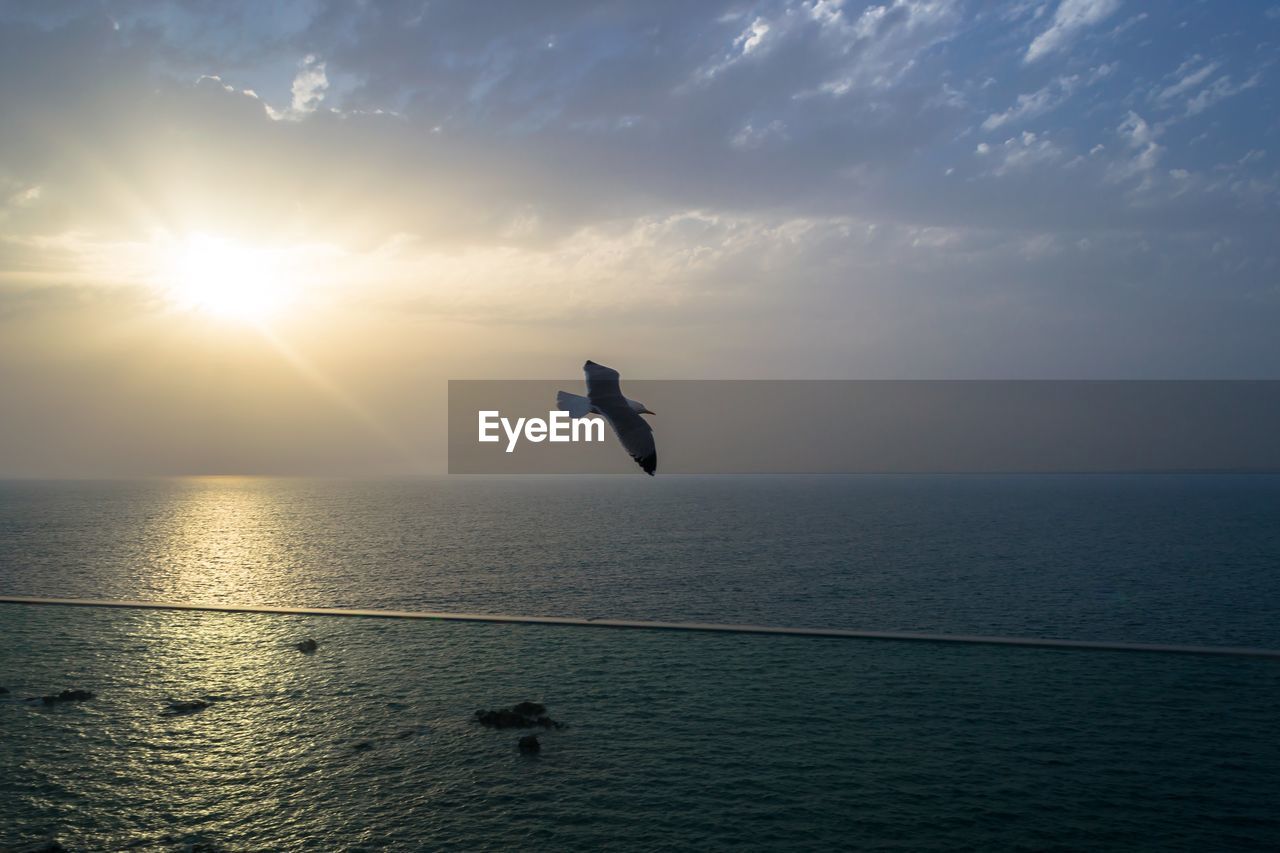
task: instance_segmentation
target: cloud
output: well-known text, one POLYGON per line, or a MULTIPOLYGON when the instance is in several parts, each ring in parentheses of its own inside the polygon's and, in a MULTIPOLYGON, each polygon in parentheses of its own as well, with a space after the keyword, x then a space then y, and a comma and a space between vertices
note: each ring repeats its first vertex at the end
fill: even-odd
POLYGON ((1046 86, 1032 93, 1019 95, 1012 106, 1000 113, 992 113, 982 122, 982 129, 992 131, 1005 125, 1038 116, 1054 108, 1071 95, 1080 79, 1078 75, 1058 77, 1046 86))
POLYGON ((1119 9, 1121 0, 1061 0, 1050 25, 1031 42, 1024 56, 1024 62, 1031 63, 1037 61, 1050 54, 1063 49, 1083 30, 1109 17, 1119 9))
MULTIPOLYGON (((1187 70, 1187 62, 1180 68, 1178 73, 1182 75, 1177 81, 1158 92, 1155 97, 1157 102, 1166 102, 1183 94, 1197 87, 1215 71, 1221 64, 1217 62, 1208 62, 1193 70, 1187 70)), ((1199 59, 1198 55, 1192 61, 1199 59)))
MULTIPOLYGON (((628 4, 591 9, 573 3, 511 4, 494 9, 443 1, 430 4, 334 4, 278 19, 242 3, 203 27, 165 25, 161 7, 138 5, 113 29, 92 4, 44 18, 32 3, 0 22, 0 109, 25 120, 0 123, 0 286, 123 285, 133 274, 106 246, 148 245, 152 234, 203 230, 236 240, 333 247, 313 268, 340 280, 319 289, 341 321, 394 324, 402 305, 414 306, 414 323, 463 322, 450 351, 491 350, 486 323, 523 325, 530 348, 557 357, 592 342, 538 339, 540 326, 593 315, 603 344, 640 336, 607 308, 616 299, 667 352, 713 360, 732 349, 750 361, 769 348, 786 375, 818 351, 853 369, 923 372, 1011 369, 1070 373, 1082 357, 1067 331, 1007 341, 998 322, 1054 326, 1067 308, 1080 322, 1118 314, 1139 325, 1172 294, 1241 321, 1279 319, 1272 234, 1279 225, 1274 157, 1247 156, 1268 134, 1270 79, 1239 63, 1265 61, 1234 18, 1203 15, 1173 40, 1171 16, 1154 14, 1139 30, 1154 43, 1140 51, 1100 37, 1081 55, 1080 4, 1028 3, 1005 15, 974 2, 628 4), (1233 238, 1230 274, 1209 268, 1196 248, 1209 239, 1233 238), (999 344, 999 357, 935 312, 942 304, 999 344), (855 353, 832 317, 868 318, 855 353), (1038 62, 1025 65, 1025 44, 1051 31, 1038 62), (905 355, 901 334, 931 341, 905 355), (1236 297, 1256 303, 1246 314, 1230 306, 1236 297)), ((1150 352, 1126 356, 1117 330, 1113 368, 1153 369, 1152 353, 1176 357, 1178 344, 1152 340, 1150 352)), ((1280 344, 1261 334, 1245 340, 1263 364, 1280 365, 1280 344)), ((404 343, 389 331, 366 339, 371 347, 404 343)))
POLYGON ((975 148, 978 156, 995 158, 995 165, 990 169, 990 173, 997 177, 1019 172, 1024 172, 1062 160, 1064 151, 1045 135, 1031 132, 1024 132, 1017 136, 1009 138, 996 147, 982 142, 975 148))
POLYGON ((31 185, 16 190, 8 196, 7 203, 16 207, 24 207, 35 204, 40 198, 43 192, 43 188, 39 185, 31 185))
MULTIPOLYGON (((309 54, 298 65, 298 70, 291 87, 292 100, 289 107, 282 112, 267 106, 267 111, 271 118, 278 120, 298 120, 315 111, 324 99, 329 85, 326 70, 326 63, 309 54)), ((252 90, 246 90, 247 95, 252 90)))
POLYGON ((1061 74, 1036 91, 1020 94, 1008 108, 997 113, 989 114, 982 124, 983 131, 995 131, 999 128, 1033 118, 1058 108, 1082 86, 1094 86, 1114 74, 1120 63, 1103 63, 1081 74, 1061 74))
POLYGON ((1188 100, 1186 104, 1186 116, 1194 116, 1206 110, 1217 103, 1259 85, 1260 75, 1255 75, 1239 84, 1234 84, 1229 76, 1225 75, 1218 78, 1210 85, 1188 100))
POLYGON ((1129 158, 1112 163, 1108 171, 1108 179, 1115 182, 1125 181, 1136 176, 1146 176, 1156 167, 1165 149, 1156 142, 1156 131, 1137 113, 1130 111, 1122 123, 1115 130, 1124 140, 1128 148, 1135 152, 1129 158))
POLYGON ((818 87, 820 92, 842 97, 850 92, 890 88, 916 68, 921 55, 954 37, 959 19, 957 7, 952 3, 935 0, 894 0, 888 3, 866 7, 856 18, 850 19, 841 7, 831 3, 815 4, 812 17, 820 22, 822 39, 839 59, 834 73, 818 87))
POLYGON ((1117 37, 1132 27, 1147 20, 1151 16, 1146 12, 1141 12, 1130 17, 1112 29, 1108 35, 1113 38, 1117 37))
POLYGON ((735 46, 740 48, 743 56, 748 55, 759 49, 770 30, 769 24, 762 18, 756 18, 752 23, 735 41, 735 46))
MULTIPOLYGON (((1150 100, 1161 109, 1182 108, 1181 118, 1190 118, 1199 115, 1218 103, 1261 85, 1261 72, 1255 73, 1240 83, 1235 83, 1231 75, 1217 73, 1223 66, 1223 61, 1205 61, 1201 55, 1195 54, 1179 65, 1171 76, 1174 81, 1152 93, 1150 100)), ((1173 123, 1177 119, 1170 119, 1165 123, 1173 123)))
MULTIPOLYGON (((757 17, 740 32, 732 41, 731 50, 722 57, 713 60, 697 71, 695 76, 698 81, 708 81, 740 62, 756 54, 763 53, 766 39, 774 28, 764 17, 757 17)), ((776 35, 770 42, 777 42, 776 35)))
POLYGON ((774 120, 761 127, 757 127, 750 123, 743 126, 730 140, 731 145, 737 149, 748 150, 755 149, 767 144, 771 141, 781 141, 786 139, 786 124, 779 120, 774 120))

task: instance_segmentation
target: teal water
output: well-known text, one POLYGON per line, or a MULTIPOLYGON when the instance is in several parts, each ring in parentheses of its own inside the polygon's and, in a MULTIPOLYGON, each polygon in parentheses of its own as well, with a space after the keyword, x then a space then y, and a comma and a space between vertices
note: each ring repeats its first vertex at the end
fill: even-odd
MULTIPOLYGON (((0 776, 0 848, 55 836, 70 850, 284 850, 553 849, 1220 850, 1280 848, 1279 669, 1273 661, 556 627, 0 605, 0 776), (515 734, 476 728, 471 713, 528 699, 543 701, 570 728, 545 734, 538 758, 518 754, 515 734), (23 700, 79 687, 97 698, 45 708, 23 700), (189 716, 162 716, 166 703, 207 697, 213 705, 189 716), (292 647, 306 635, 321 641, 313 657, 292 647)), ((415 609, 1010 635, 1280 648, 1280 475, 970 476, 439 479, 349 482, 229 477, 141 482, 0 482, 0 594, 415 609)))
POLYGON ((179 850, 201 843, 218 850, 624 849, 951 850, 1266 850, 1280 845, 1280 746, 1274 715, 1280 700, 1280 667, 1269 661, 777 637, 702 635, 562 627, 1 605, 0 683, 11 691, 0 700, 0 847, 54 836, 70 850, 179 850), (482 729, 468 719, 476 708, 507 705, 537 699, 569 728, 542 734, 543 752, 534 758, 518 753, 515 732, 482 729), (96 699, 44 708, 20 700, 69 688, 93 689, 96 699), (210 708, 188 716, 162 716, 167 701, 213 697, 210 708), (292 644, 308 636, 320 641, 317 654, 301 655, 292 644))
POLYGON ((332 481, 218 478, 129 482, 0 482, 0 594, 432 610, 1034 636, 1139 642, 1280 647, 1280 475, 1199 475, 905 476, 430 479, 398 481, 332 481))

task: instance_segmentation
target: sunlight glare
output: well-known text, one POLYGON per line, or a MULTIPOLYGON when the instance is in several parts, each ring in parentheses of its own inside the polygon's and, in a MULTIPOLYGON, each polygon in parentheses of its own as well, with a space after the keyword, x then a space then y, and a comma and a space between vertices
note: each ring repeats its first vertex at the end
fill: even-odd
POLYGON ((262 321, 276 314, 292 300, 293 290, 272 252, 199 233, 190 237, 173 249, 164 278, 165 289, 178 307, 224 319, 248 322, 262 321))

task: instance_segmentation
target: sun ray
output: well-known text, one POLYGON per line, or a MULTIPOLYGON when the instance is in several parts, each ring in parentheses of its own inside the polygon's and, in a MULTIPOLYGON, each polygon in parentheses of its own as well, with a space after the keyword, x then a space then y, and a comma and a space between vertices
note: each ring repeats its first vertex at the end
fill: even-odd
POLYGON ((261 335, 291 367, 311 385, 352 416, 389 447, 402 454, 410 463, 420 466, 424 464, 419 455, 407 442, 389 428, 358 400, 317 368, 278 334, 265 324, 255 324, 261 335))

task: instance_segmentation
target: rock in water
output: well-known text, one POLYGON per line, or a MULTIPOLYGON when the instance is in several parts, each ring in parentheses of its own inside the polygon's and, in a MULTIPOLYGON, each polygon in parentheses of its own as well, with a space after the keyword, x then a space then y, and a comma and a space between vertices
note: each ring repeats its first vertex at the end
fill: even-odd
POLYGON ((501 729, 514 728, 532 728, 559 729, 564 727, 562 723, 553 720, 545 715, 545 706, 539 703, 525 701, 507 709, 476 710, 474 719, 481 724, 489 727, 501 729))
POLYGON ((537 735, 527 735, 520 738, 518 742, 518 747, 521 752, 530 754, 540 752, 541 747, 537 735))
POLYGON ((64 690, 57 694, 48 695, 40 697, 40 701, 47 706, 65 702, 90 700, 96 695, 90 691, 80 689, 70 690, 64 690))
POLYGON ((318 642, 311 638, 308 638, 296 644, 296 648, 305 654, 310 654, 315 652, 318 647, 318 642))
POLYGON ((208 708, 213 703, 203 700, 192 700, 186 701, 169 702, 167 710, 161 713, 167 715, 174 715, 194 713, 208 708))
POLYGON ((14 848, 7 848, 12 853, 66 853, 67 849, 56 840, 48 840, 14 848))

